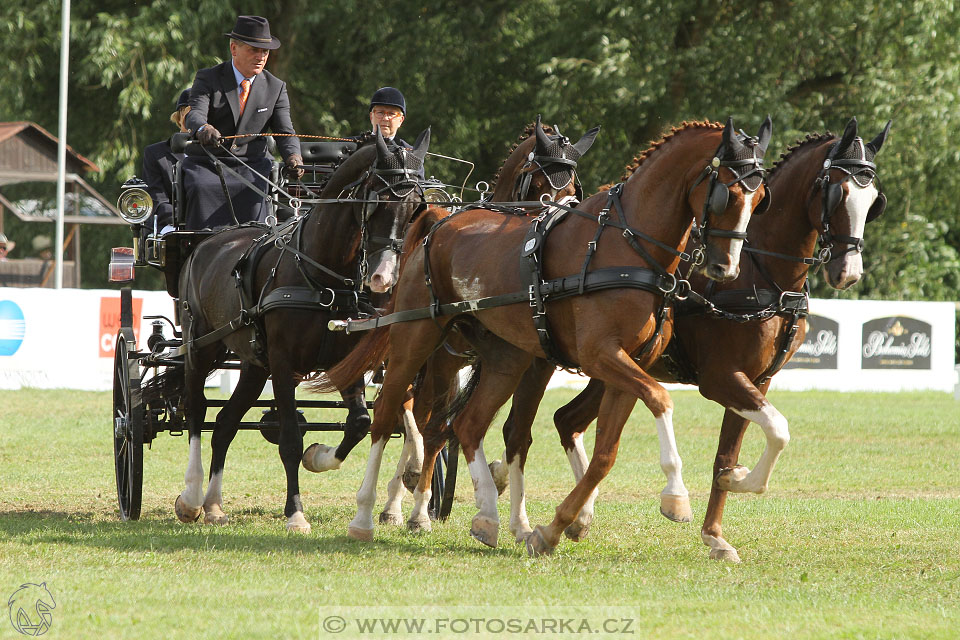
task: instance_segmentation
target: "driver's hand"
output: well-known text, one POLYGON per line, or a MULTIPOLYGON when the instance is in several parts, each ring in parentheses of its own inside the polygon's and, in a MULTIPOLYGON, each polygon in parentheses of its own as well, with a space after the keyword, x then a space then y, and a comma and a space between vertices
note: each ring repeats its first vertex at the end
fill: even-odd
POLYGON ((207 124, 199 131, 197 138, 201 145, 206 146, 215 146, 219 144, 221 139, 221 134, 216 128, 211 125, 207 124))
POLYGON ((284 160, 286 176, 291 180, 299 180, 304 174, 303 159, 301 155, 297 154, 292 154, 284 160))

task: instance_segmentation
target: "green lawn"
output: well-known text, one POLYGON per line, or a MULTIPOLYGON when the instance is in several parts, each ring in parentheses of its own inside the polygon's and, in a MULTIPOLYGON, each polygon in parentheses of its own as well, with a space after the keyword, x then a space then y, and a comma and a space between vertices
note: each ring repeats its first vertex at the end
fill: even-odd
MULTIPOLYGON (((314 532, 305 537, 284 532, 284 481, 277 450, 255 433, 240 433, 227 460, 223 498, 233 523, 223 528, 179 524, 171 509, 186 470, 187 438, 161 434, 145 454, 143 514, 139 522, 120 523, 116 515, 109 393, 26 390, 0 393, 0 598, 13 593, 23 583, 45 583, 57 601, 47 638, 333 637, 319 628, 327 616, 379 609, 399 618, 464 610, 490 618, 528 612, 560 618, 579 613, 630 620, 628 631, 592 637, 724 638, 957 638, 960 631, 960 404, 947 394, 772 393, 770 398, 790 421, 791 441, 764 496, 730 495, 725 514, 725 535, 744 560, 739 566, 711 561, 699 538, 722 409, 690 391, 675 392, 675 426, 696 522, 675 524, 658 515, 661 475, 653 419, 638 407, 626 429, 617 465, 602 485, 591 536, 579 544, 563 541, 552 557, 529 559, 508 532, 509 506, 501 499, 501 547, 486 549, 467 534, 474 509, 470 479, 462 464, 453 515, 429 534, 413 536, 401 528, 378 527, 372 545, 346 538, 368 446, 363 442, 340 470, 320 475, 300 471, 304 504, 314 532)), ((549 391, 537 422, 528 465, 528 509, 533 525, 547 522, 573 480, 549 418, 574 392, 549 391)), ((750 427, 740 461, 752 467, 764 445, 759 428, 750 427)), ((399 439, 388 447, 379 492, 381 502, 400 447, 399 439)), ((487 458, 498 457, 502 449, 498 425, 487 444, 487 458)), ((0 638, 20 638, 9 622, 0 621, 0 638)), ((306 443, 331 440, 331 435, 307 434, 306 443)), ((414 637, 418 634, 378 634, 358 637, 414 637)), ((205 435, 205 472, 209 463, 209 439, 205 435)), ((432 636, 476 637, 443 631, 432 636)))

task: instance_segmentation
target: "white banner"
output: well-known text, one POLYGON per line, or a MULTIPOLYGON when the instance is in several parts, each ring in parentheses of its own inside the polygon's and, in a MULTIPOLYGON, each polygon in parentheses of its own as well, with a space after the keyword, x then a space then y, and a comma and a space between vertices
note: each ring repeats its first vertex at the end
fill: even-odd
MULTIPOLYGON (((813 299, 810 303, 809 331, 804 345, 787 366, 773 378, 772 388, 795 390, 818 389, 848 391, 953 390, 957 380, 954 368, 955 304, 948 302, 923 302, 813 299)), ((119 291, 105 290, 0 288, 0 389, 18 389, 22 387, 106 390, 112 389, 114 344, 119 324, 119 291)), ((140 347, 152 328, 142 316, 161 315, 173 319, 173 302, 165 291, 134 291, 134 329, 140 347)), ((581 386, 587 381, 583 377, 557 372, 551 384, 581 386)))

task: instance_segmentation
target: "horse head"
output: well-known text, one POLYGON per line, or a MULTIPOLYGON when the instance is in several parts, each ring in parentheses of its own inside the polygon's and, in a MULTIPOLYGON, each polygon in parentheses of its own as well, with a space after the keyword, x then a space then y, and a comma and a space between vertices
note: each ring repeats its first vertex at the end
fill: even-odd
POLYGON ((537 194, 557 202, 569 202, 573 199, 582 199, 582 191, 577 182, 576 168, 578 160, 587 152, 594 142, 600 130, 599 126, 590 129, 575 143, 561 133, 555 124, 552 135, 545 132, 539 114, 534 129, 534 144, 524 164, 518 172, 515 183, 515 195, 522 201, 530 198, 537 194))
POLYGON ((754 213, 760 214, 768 208, 770 199, 764 177, 763 160, 772 132, 772 121, 768 115, 754 137, 734 130, 733 119, 729 118, 723 130, 720 143, 707 166, 703 169, 688 193, 688 201, 694 212, 701 211, 701 219, 693 226, 702 244, 695 265, 705 276, 721 282, 735 279, 739 274, 739 258, 749 221, 754 213))
POLYGON ((408 149, 398 146, 388 147, 378 129, 376 136, 377 158, 363 185, 364 201, 360 217, 362 261, 361 272, 365 285, 375 292, 382 293, 391 289, 396 281, 399 264, 399 255, 402 250, 404 229, 416 210, 423 204, 423 193, 418 179, 430 144, 430 128, 419 135, 412 149, 408 149))
POLYGON ((891 122, 872 140, 866 143, 858 135, 858 124, 855 117, 848 122, 842 136, 826 149, 826 155, 816 181, 810 208, 811 221, 820 235, 821 259, 826 261, 826 281, 831 287, 844 290, 859 282, 863 272, 862 253, 864 247, 863 238, 866 223, 873 221, 883 213, 887 201, 877 181, 875 158, 888 136, 891 122))

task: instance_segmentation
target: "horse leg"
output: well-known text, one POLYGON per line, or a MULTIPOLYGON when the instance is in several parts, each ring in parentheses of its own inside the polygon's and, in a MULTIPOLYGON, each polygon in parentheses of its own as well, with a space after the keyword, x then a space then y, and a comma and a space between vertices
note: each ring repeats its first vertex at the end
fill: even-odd
POLYGON ((391 329, 390 338, 392 344, 408 345, 407 349, 398 349, 391 352, 390 359, 374 412, 374 418, 371 428, 371 448, 361 486, 357 493, 357 513, 348 526, 348 535, 357 540, 370 541, 373 537, 373 510, 376 500, 376 487, 384 448, 395 426, 398 413, 407 396, 408 388, 422 365, 433 351, 441 336, 441 329, 430 321, 394 325, 391 329))
POLYGON ((360 379, 347 388, 340 391, 341 397, 348 410, 342 441, 337 447, 316 443, 311 444, 303 454, 302 461, 304 468, 313 472, 320 472, 339 469, 345 459, 350 452, 369 432, 371 420, 366 405, 364 380, 360 379))
POLYGON ((479 368, 479 381, 462 414, 454 420, 453 429, 460 442, 473 481, 478 512, 472 520, 471 535, 482 543, 492 547, 497 545, 499 521, 497 510, 497 490, 484 455, 483 438, 490 423, 501 406, 508 400, 532 361, 531 357, 514 346, 498 340, 495 350, 497 358, 485 357, 479 368))
MULTIPOLYGON (((554 366, 546 360, 536 359, 524 373, 517 388, 514 392, 510 413, 503 427, 506 449, 503 456, 509 479, 511 512, 509 528, 517 543, 523 543, 532 531, 525 508, 525 486, 524 471, 527 455, 532 442, 531 432, 536 413, 550 379, 554 371, 554 366)), ((494 469, 490 468, 499 493, 502 492, 494 469)))
POLYGON ((769 386, 769 380, 758 388, 752 385, 739 387, 753 397, 758 408, 754 410, 737 410, 729 408, 725 411, 714 466, 714 479, 701 533, 702 540, 710 549, 710 558, 739 562, 740 558, 735 548, 723 538, 721 524, 727 491, 752 491, 761 493, 765 490, 777 458, 790 439, 786 419, 763 397, 769 386), (752 415, 764 420, 760 424, 767 438, 767 445, 753 472, 737 464, 742 441, 752 415))
POLYGON ((386 504, 379 517, 379 524, 386 524, 399 525, 403 523, 402 508, 402 500, 407 491, 406 482, 409 474, 408 467, 416 465, 416 478, 419 479, 419 470, 422 466, 423 447, 419 429, 413 417, 412 405, 413 401, 412 396, 408 396, 403 405, 403 411, 398 419, 404 431, 404 443, 397 466, 395 474, 388 484, 386 504), (411 458, 420 455, 420 464, 410 462, 411 458), (416 448, 419 441, 419 454, 416 448))
MULTIPOLYGON (((560 438, 561 444, 565 451, 576 483, 581 481, 589 463, 582 437, 589 425, 598 415, 604 391, 604 385, 601 381, 591 379, 586 386, 575 398, 554 413, 554 424, 560 438)), ((563 531, 570 540, 578 542, 587 536, 594 517, 594 505, 599 489, 595 489, 589 496, 574 521, 563 531)))
POLYGON ((432 483, 437 456, 447 441, 447 422, 439 418, 433 419, 435 412, 442 412, 443 404, 451 399, 451 395, 458 385, 458 373, 464 361, 459 357, 453 356, 441 350, 434 353, 428 360, 422 372, 420 383, 415 390, 414 403, 415 421, 423 430, 420 441, 423 448, 421 473, 417 485, 413 490, 414 504, 407 522, 408 529, 414 533, 431 531, 432 527, 429 514, 429 506, 432 495, 432 483))
POLYGON ((657 420, 658 425, 671 420, 673 407, 668 392, 637 365, 626 351, 618 345, 610 349, 608 341, 597 345, 585 344, 580 346, 583 353, 596 354, 593 361, 585 363, 583 369, 589 377, 602 379, 606 384, 598 415, 598 423, 593 456, 582 478, 567 497, 557 508, 554 520, 547 527, 537 526, 527 540, 528 553, 533 556, 551 553, 559 542, 561 534, 574 520, 614 463, 623 427, 639 397, 657 420))
POLYGON ((550 555, 559 542, 562 534, 574 521, 603 478, 607 475, 615 461, 622 430, 637 400, 636 396, 608 387, 604 393, 599 413, 596 439, 593 456, 582 477, 571 492, 557 508, 553 521, 548 526, 537 526, 527 540, 527 548, 529 556, 550 555))
MULTIPOLYGON (((199 518, 204 500, 203 491, 203 469, 201 451, 201 434, 206 416, 207 401, 204 394, 204 384, 215 357, 214 347, 209 347, 202 352, 188 353, 184 364, 184 406, 189 436, 189 454, 188 463, 184 478, 185 487, 175 500, 175 513, 180 521, 186 523, 194 522, 199 518)), ((189 335, 188 326, 184 326, 184 336, 189 335)))
POLYGON ((223 469, 228 448, 238 431, 240 420, 260 396, 268 376, 267 371, 262 368, 244 363, 235 389, 230 398, 218 414, 211 441, 212 454, 208 487, 203 504, 205 524, 227 525, 229 519, 222 509, 222 491, 223 469))
POLYGON ((280 424, 279 443, 279 454, 285 470, 287 488, 284 514, 287 519, 286 526, 287 531, 307 534, 311 531, 311 526, 304 516, 299 487, 299 469, 303 452, 303 437, 300 427, 296 409, 295 391, 298 383, 288 365, 289 355, 272 351, 270 360, 274 394, 280 424))
POLYGON ((424 454, 424 460, 419 482, 413 493, 414 497, 414 505, 407 523, 408 529, 414 533, 431 531, 432 527, 429 515, 429 505, 432 494, 432 481, 437 456, 447 441, 446 425, 438 423, 427 423, 423 436, 424 454))

